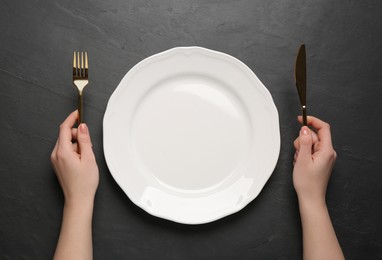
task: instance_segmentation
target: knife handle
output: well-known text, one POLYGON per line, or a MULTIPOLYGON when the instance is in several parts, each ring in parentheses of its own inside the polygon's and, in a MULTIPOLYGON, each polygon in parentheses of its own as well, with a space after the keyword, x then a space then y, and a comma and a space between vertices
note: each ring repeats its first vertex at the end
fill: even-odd
POLYGON ((307 126, 307 119, 306 106, 302 106, 301 108, 302 110, 303 124, 303 126, 307 126))

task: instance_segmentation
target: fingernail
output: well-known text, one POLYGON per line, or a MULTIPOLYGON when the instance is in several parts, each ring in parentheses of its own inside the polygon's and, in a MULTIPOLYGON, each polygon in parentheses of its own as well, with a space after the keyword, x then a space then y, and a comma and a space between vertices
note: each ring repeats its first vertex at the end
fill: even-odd
POLYGON ((300 134, 304 135, 308 135, 310 133, 310 129, 308 127, 304 126, 301 128, 301 130, 300 134))
POLYGON ((80 128, 80 132, 84 134, 87 134, 88 133, 88 129, 86 124, 85 123, 81 123, 79 127, 80 128))

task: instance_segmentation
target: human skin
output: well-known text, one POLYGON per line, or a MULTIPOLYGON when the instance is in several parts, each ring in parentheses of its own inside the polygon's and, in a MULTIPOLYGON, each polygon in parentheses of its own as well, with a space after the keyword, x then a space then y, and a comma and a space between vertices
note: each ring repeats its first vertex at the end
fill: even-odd
POLYGON ((61 125, 59 136, 51 156, 51 160, 63 192, 65 200, 63 212, 63 219, 58 243, 55 252, 54 259, 92 259, 93 255, 92 240, 92 220, 94 200, 99 181, 99 173, 98 168, 92 148, 92 145, 88 128, 86 124, 80 124, 78 128, 72 128, 78 119, 78 112, 74 110, 61 125))
MULTIPOLYGON (((303 126, 300 131, 299 137, 295 140, 294 145, 296 149, 293 174, 293 182, 298 198, 303 234, 303 259, 307 260, 324 259, 345 259, 338 241, 330 218, 326 203, 326 193, 327 187, 337 155, 332 145, 330 126, 325 122, 315 117, 309 116, 307 124, 316 130, 311 130, 308 126, 303 126)), ((300 116, 298 119, 301 124, 302 120, 300 116)))
MULTIPOLYGON (((78 116, 76 110, 61 124, 59 137, 51 156, 51 160, 64 194, 65 200, 62 225, 54 259, 92 259, 92 218, 95 194, 98 186, 99 176, 97 164, 93 153, 89 131, 86 124, 81 124, 78 128, 73 128, 78 116)), ((330 126, 326 123, 317 118, 308 116, 308 125, 316 130, 312 130, 305 126, 301 128, 299 136, 294 143, 296 151, 294 159, 293 182, 298 198, 303 232, 303 258, 307 260, 324 259, 344 259, 344 257, 331 222, 325 199, 328 182, 336 159, 336 155, 331 142, 330 126)), ((301 117, 297 120, 302 121, 301 117)))

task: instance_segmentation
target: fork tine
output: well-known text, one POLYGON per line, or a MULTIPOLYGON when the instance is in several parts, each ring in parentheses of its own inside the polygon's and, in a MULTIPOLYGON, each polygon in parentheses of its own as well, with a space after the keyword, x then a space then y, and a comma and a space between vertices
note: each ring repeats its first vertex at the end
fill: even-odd
POLYGON ((77 76, 81 76, 80 71, 80 56, 78 51, 77 54, 77 68, 76 66, 77 72, 77 76))
POLYGON ((84 64, 84 56, 82 51, 80 54, 80 59, 81 63, 79 64, 80 70, 80 77, 83 77, 84 75, 84 68, 83 70, 84 64))
POLYGON ((86 51, 85 53, 85 76, 87 79, 88 75, 88 56, 86 51))
POLYGON ((74 52, 73 55, 73 76, 76 76, 76 52, 74 52))

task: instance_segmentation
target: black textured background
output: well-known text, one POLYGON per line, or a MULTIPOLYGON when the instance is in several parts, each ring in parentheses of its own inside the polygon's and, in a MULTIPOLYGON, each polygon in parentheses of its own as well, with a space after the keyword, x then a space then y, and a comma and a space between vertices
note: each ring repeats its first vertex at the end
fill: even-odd
POLYGON ((85 119, 89 126, 93 139, 94 150, 100 167, 100 183, 96 199, 94 217, 94 259, 300 259, 302 250, 300 220, 291 177, 293 154, 292 142, 300 129, 295 117, 300 113, 293 77, 294 56, 301 42, 305 42, 307 46, 309 113, 330 122, 338 158, 328 190, 327 202, 338 237, 347 259, 382 259, 382 195, 382 141, 381 106, 382 92, 382 1, 372 0, 277 0, 151 0, 90 0, 80 1, 58 0, 35 0, 21 1, 1 0, 0 11, 0 251, 0 259, 50 259, 54 252, 60 228, 63 202, 63 197, 49 160, 58 132, 58 126, 67 115, 76 108, 77 96, 71 81, 72 50, 85 50, 89 51, 91 80, 85 94, 85 119), (282 147, 277 167, 259 197, 238 213, 212 223, 198 226, 187 226, 152 217, 134 205, 124 194, 112 178, 104 160, 102 142, 102 121, 108 99, 126 72, 144 58, 173 47, 193 45, 201 46, 230 54, 248 65, 271 92, 279 112, 282 147))

